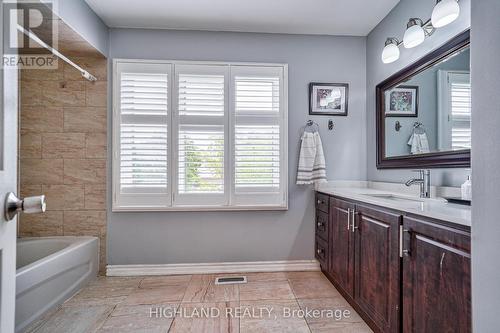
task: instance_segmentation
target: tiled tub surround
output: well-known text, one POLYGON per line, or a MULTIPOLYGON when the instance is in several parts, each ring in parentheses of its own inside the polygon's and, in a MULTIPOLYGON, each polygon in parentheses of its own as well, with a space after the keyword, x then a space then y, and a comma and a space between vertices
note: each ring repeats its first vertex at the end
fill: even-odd
POLYGON ((98 78, 98 82, 90 82, 82 78, 79 72, 61 60, 57 70, 21 70, 20 91, 21 99, 20 122, 20 192, 22 197, 45 194, 47 202, 47 210, 46 214, 21 215, 20 220, 20 236, 95 236, 100 238, 100 271, 104 273, 106 253, 106 166, 107 141, 106 137, 107 117, 107 60, 102 57, 85 57, 80 58, 72 57, 73 61, 85 68, 98 78))
POLYGON ((321 272, 277 272, 273 273, 247 273, 248 284, 214 285, 214 279, 219 276, 228 276, 228 274, 160 276, 138 277, 101 277, 58 308, 30 327, 27 332, 45 333, 88 332, 148 332, 239 333, 273 333, 278 332, 287 333, 346 332, 367 333, 372 331, 321 272), (297 313, 298 310, 314 310, 323 311, 323 315, 297 315, 286 317, 285 309, 297 313), (218 309, 220 315, 206 318, 195 314, 210 309, 218 309), (250 312, 239 317, 226 315, 226 309, 236 315, 235 308, 250 312), (346 316, 330 316, 325 313, 329 310, 339 312, 348 311, 346 316), (160 313, 165 315, 151 318, 151 309, 160 308, 160 313), (269 317, 264 309, 263 315, 259 317, 260 308, 273 311, 269 317), (176 309, 175 316, 168 315, 176 309))

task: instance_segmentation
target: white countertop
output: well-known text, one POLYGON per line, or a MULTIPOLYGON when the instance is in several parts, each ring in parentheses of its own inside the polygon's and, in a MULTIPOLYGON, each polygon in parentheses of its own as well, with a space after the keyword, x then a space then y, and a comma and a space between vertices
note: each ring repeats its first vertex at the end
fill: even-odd
MULTIPOLYGON (((471 207, 463 205, 448 203, 444 198, 435 197, 428 199, 421 199, 414 193, 414 189, 406 190, 403 184, 391 184, 385 183, 363 182, 334 181, 322 185, 316 190, 330 195, 337 196, 383 207, 409 213, 454 223, 471 227, 471 207)), ((448 193, 445 195, 456 194, 456 189, 452 188, 434 188, 432 193, 448 193)))

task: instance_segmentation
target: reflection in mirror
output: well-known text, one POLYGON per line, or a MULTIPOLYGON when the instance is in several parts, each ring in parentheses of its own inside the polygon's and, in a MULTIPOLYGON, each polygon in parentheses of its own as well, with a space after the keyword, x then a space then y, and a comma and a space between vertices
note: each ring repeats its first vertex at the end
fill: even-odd
POLYGON ((385 137, 385 152, 386 157, 402 156, 470 149, 471 145, 471 95, 470 72, 470 50, 467 46, 432 66, 420 72, 398 85, 384 91, 385 137))
MULTIPOLYGON (((4 82, 4 75, 3 62, 0 66, 0 171, 3 170, 3 165, 4 137, 4 105, 3 101, 4 91, 3 86, 4 82)), ((0 36, 2 36, 0 43, 0 54, 2 61, 3 61, 4 55, 3 51, 4 47, 4 43, 7 43, 7 38, 3 38, 3 30, 4 30, 3 26, 7 20, 4 20, 3 3, 0 3, 0 18, 3 18, 0 21, 0 36)))

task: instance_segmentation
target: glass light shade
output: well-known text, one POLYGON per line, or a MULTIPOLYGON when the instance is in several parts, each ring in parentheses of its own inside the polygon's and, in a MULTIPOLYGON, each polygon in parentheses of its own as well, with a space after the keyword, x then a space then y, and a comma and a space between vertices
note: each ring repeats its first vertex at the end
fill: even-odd
POLYGON ((460 13, 460 7, 457 0, 442 0, 437 3, 434 8, 432 14, 431 19, 432 25, 436 28, 440 28, 445 26, 449 24, 457 19, 460 13))
POLYGON ((382 62, 386 64, 388 64, 394 62, 398 60, 400 56, 400 52, 399 48, 396 44, 392 43, 390 43, 385 46, 382 53, 382 62))
POLYGON ((425 38, 425 32, 421 25, 416 24, 407 28, 404 34, 403 43, 405 48, 412 48, 417 46, 424 42, 425 38))

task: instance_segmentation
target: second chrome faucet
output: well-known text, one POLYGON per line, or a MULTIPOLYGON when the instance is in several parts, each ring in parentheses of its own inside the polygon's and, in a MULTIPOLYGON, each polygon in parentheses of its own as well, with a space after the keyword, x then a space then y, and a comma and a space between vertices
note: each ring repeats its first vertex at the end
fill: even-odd
POLYGON ((419 184, 420 188, 420 197, 423 198, 430 198, 431 193, 430 176, 430 170, 417 170, 415 171, 419 173, 419 178, 416 178, 408 180, 405 184, 408 187, 412 185, 419 184))

